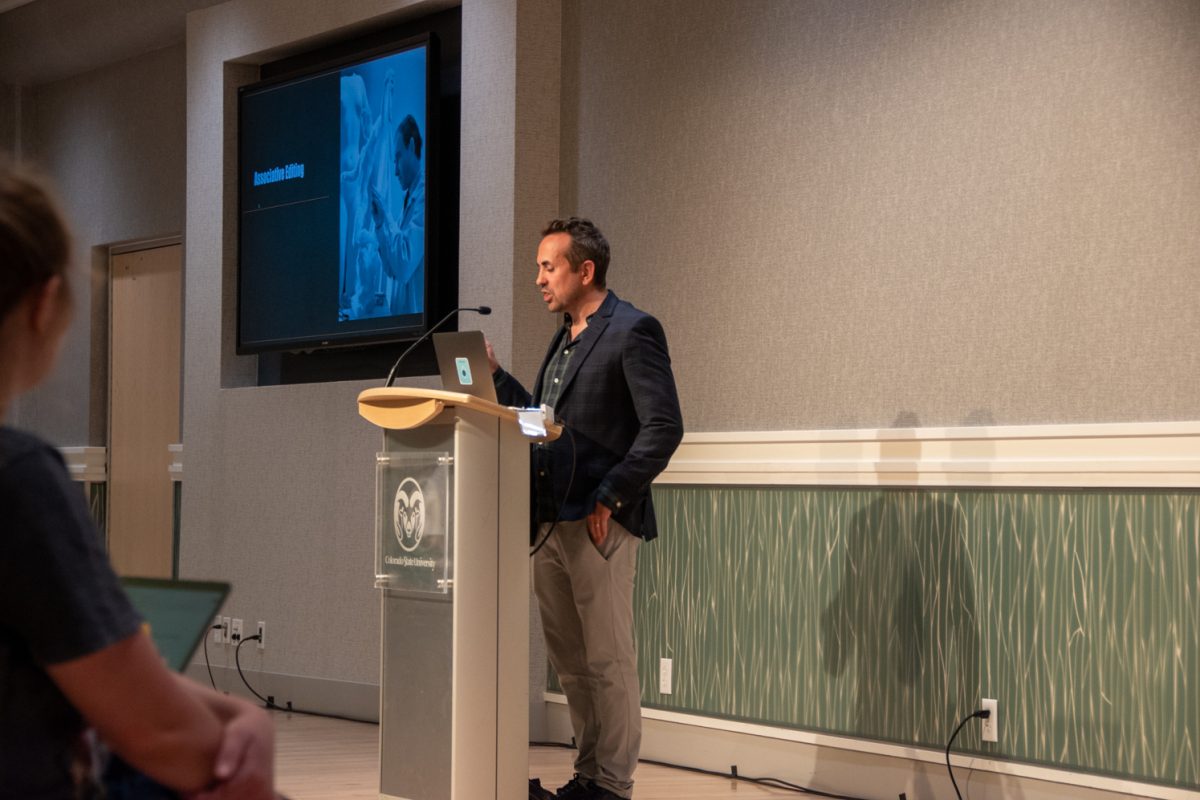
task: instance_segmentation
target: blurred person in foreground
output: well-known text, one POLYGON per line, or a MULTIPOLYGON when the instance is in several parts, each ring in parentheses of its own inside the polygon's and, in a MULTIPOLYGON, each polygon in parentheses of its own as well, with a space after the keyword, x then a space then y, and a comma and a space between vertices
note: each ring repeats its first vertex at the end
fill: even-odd
MULTIPOLYGON (((240 700, 215 693, 168 670, 114 574, 79 487, 71 481, 58 450, 31 434, 0 424, 0 668, 0 799, 44 800, 102 798, 97 751, 108 750, 145 777, 146 796, 180 796, 197 800, 256 800, 273 797, 273 726, 266 712, 240 700)), ((0 156, 0 420, 5 420, 16 399, 42 382, 52 370, 73 312, 68 274, 71 240, 56 204, 39 180, 0 156)))

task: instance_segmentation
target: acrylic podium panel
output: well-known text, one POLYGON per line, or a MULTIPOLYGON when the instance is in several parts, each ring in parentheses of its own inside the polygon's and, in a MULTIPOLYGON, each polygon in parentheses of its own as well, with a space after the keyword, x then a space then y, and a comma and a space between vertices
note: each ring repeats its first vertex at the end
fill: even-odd
MULTIPOLYGON (((518 800, 527 796, 528 752, 528 555, 529 441, 499 407, 485 407, 465 398, 460 406, 453 397, 425 419, 400 421, 414 427, 383 430, 383 445, 376 461, 376 545, 375 582, 381 597, 380 797, 413 800, 518 800)), ((391 421, 363 411, 363 416, 382 426, 391 421)), ((409 396, 418 390, 387 390, 409 396)))
POLYGON ((453 568, 453 456, 449 451, 428 450, 417 452, 382 452, 376 455, 376 588, 447 595, 452 588, 453 568))

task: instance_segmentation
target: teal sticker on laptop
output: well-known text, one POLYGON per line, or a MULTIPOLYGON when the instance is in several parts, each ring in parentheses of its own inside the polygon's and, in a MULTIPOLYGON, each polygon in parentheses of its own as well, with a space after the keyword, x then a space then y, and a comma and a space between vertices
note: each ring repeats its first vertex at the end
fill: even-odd
POLYGON ((464 357, 456 357, 455 362, 459 383, 465 386, 469 386, 473 384, 472 376, 469 359, 464 357))
POLYGON ((432 337, 443 388, 447 391, 467 394, 493 404, 497 402, 491 367, 487 356, 485 339, 481 331, 461 331, 446 333, 434 333, 432 337), (481 377, 477 382, 475 376, 481 377))

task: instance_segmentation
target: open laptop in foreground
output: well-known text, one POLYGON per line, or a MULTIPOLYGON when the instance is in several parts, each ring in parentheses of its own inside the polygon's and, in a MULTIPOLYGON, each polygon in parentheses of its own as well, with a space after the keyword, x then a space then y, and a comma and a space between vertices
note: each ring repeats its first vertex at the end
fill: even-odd
POLYGON ((120 579, 124 590, 149 627, 149 632, 158 650, 171 669, 181 672, 186 668, 193 654, 213 625, 213 620, 229 592, 230 584, 221 582, 174 580, 130 577, 120 579))

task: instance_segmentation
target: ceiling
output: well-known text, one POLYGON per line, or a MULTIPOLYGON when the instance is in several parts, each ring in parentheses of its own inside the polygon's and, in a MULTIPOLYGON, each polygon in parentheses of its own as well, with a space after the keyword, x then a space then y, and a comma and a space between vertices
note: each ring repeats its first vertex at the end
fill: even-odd
POLYGON ((185 37, 185 19, 188 12, 217 4, 224 0, 0 0, 0 84, 36 85, 59 80, 182 42, 185 37))

